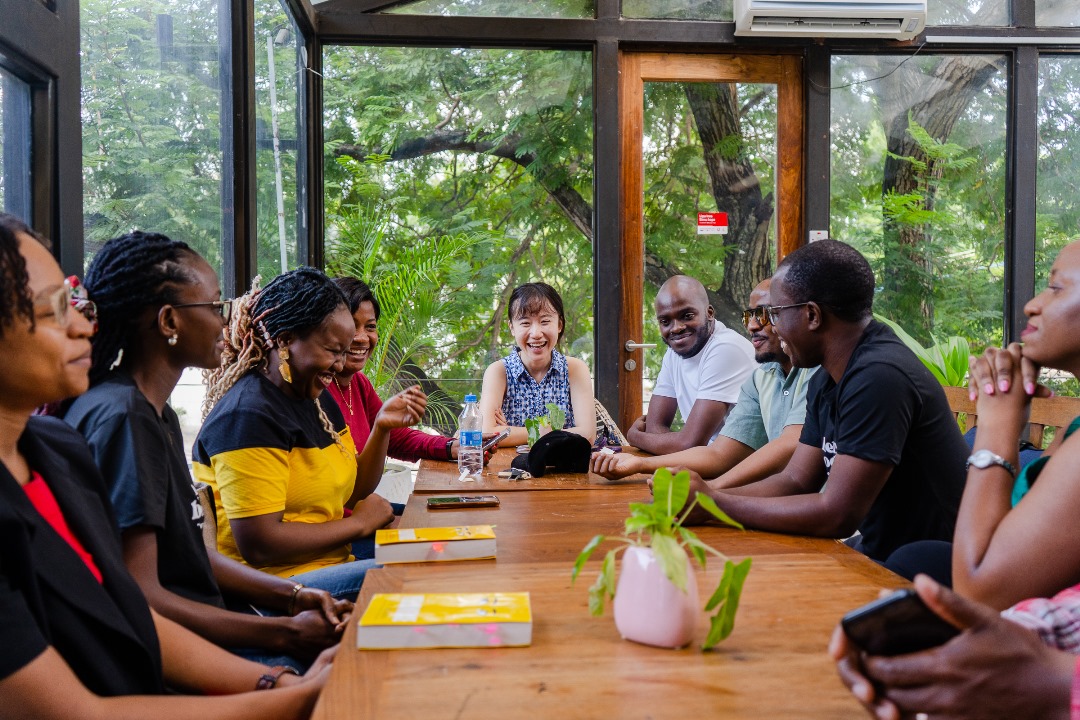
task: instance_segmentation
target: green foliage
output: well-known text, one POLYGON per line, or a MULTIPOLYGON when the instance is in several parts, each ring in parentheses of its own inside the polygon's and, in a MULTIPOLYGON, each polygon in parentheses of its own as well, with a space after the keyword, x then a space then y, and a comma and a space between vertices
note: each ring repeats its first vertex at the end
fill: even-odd
MULTIPOLYGON (((731 634, 742 589, 751 566, 751 558, 746 558, 737 565, 704 543, 682 523, 698 505, 723 523, 739 529, 744 527, 720 510, 712 499, 699 492, 690 500, 690 476, 685 469, 674 475, 666 468, 660 468, 653 476, 653 499, 651 503, 630 503, 630 514, 625 522, 623 536, 615 539, 625 545, 646 546, 652 549, 665 576, 683 592, 687 592, 687 575, 690 571, 687 550, 703 568, 709 553, 725 560, 725 569, 717 588, 706 605, 706 611, 717 610, 710 620, 710 630, 703 646, 707 651, 731 634)), ((589 607, 592 615, 602 615, 605 601, 615 597, 616 587, 614 564, 619 547, 606 554, 596 581, 589 589, 589 607)), ((575 580, 596 548, 608 538, 598 534, 588 542, 575 561, 570 578, 575 580)))
POLYGON ((528 436, 528 443, 531 447, 545 432, 553 430, 561 430, 565 427, 566 417, 565 411, 554 403, 546 403, 548 413, 542 416, 525 419, 525 426, 528 436))
MULTIPOLYGON (((388 233, 385 209, 378 206, 364 207, 352 206, 336 218, 337 236, 329 248, 328 272, 333 275, 356 277, 368 283, 380 304, 379 341, 364 370, 380 394, 389 394, 417 378, 413 369, 425 366, 442 331, 464 309, 461 300, 477 274, 470 265, 469 258, 484 251, 493 241, 489 234, 480 231, 464 232, 452 235, 435 235, 409 240, 403 248, 397 244, 402 241, 388 233)), ((455 406, 428 403, 429 419, 440 424, 452 424, 455 406)))
POLYGON ((387 233, 395 241, 383 244, 384 261, 397 263, 408 247, 429 237, 481 233, 488 240, 459 259, 457 268, 469 283, 456 286, 456 316, 448 317, 433 334, 423 369, 445 388, 468 377, 468 389, 479 389, 478 379, 486 365, 508 353, 505 303, 515 285, 534 280, 548 281, 560 291, 567 311, 563 352, 589 361, 592 354, 592 243, 552 199, 550 188, 570 188, 588 206, 592 199, 592 106, 591 63, 589 53, 566 51, 366 47, 332 47, 324 54, 327 224, 328 243, 347 229, 339 221, 345 207, 379 205, 387 233), (425 144, 446 142, 450 149, 428 150, 425 144))
POLYGON ((875 315, 876 319, 888 325, 905 345, 916 355, 942 385, 956 387, 966 387, 969 367, 970 346, 967 340, 961 337, 954 336, 935 342, 928 347, 924 347, 898 324, 880 315, 875 315))
POLYGON ((1004 286, 1006 75, 1000 69, 1000 56, 916 56, 834 56, 831 209, 831 235, 855 245, 870 261, 878 281, 875 310, 903 325, 920 344, 931 345, 934 337, 964 336, 975 348, 1002 343, 1004 286), (938 88, 965 76, 966 68, 941 69, 944 63, 965 63, 990 79, 967 99, 954 124, 941 119, 956 105, 956 93, 947 90, 928 96, 916 90, 931 84, 938 88), (897 186, 898 178, 911 174, 914 182, 897 186), (947 137, 939 137, 942 126, 950 129, 947 137))

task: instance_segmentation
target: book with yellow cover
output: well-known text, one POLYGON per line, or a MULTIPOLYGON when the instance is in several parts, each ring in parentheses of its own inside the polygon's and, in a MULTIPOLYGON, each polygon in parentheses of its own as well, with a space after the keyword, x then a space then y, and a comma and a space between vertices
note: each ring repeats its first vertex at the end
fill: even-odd
POLYGON ((381 564, 414 562, 424 562, 492 558, 496 557, 496 542, 494 528, 490 525, 474 526, 377 530, 375 537, 375 560, 381 564))
POLYGON ((362 649, 497 647, 531 645, 532 619, 529 593, 524 592, 502 593, 375 594, 360 620, 357 629, 357 647, 362 649))

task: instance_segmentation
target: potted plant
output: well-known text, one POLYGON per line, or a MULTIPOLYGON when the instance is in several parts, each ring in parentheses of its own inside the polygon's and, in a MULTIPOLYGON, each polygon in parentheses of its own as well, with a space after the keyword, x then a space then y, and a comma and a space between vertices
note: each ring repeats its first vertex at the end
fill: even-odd
MULTIPOLYGON (((589 591, 589 611, 595 616, 602 615, 606 598, 613 600, 616 627, 625 639, 661 647, 684 647, 693 639, 698 613, 698 596, 695 574, 690 566, 687 550, 704 567, 709 553, 725 562, 723 575, 705 606, 707 612, 714 611, 703 649, 710 649, 731 634, 742 588, 751 566, 750 557, 737 564, 718 551, 701 542, 695 534, 681 525, 697 505, 724 523, 742 529, 741 525, 725 514, 710 497, 699 492, 689 504, 689 473, 684 470, 674 474, 662 467, 652 476, 653 502, 631 504, 623 535, 616 539, 624 545, 608 552, 603 560, 598 578, 589 591), (616 554, 625 548, 617 588, 615 569, 616 554)), ((594 550, 608 538, 599 534, 589 541, 576 560, 572 574, 574 581, 594 550)))

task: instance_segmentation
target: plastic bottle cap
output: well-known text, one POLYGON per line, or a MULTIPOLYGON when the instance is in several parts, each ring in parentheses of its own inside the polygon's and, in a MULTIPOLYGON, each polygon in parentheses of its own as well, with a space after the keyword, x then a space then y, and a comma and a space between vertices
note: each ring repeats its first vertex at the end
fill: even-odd
POLYGON ((477 396, 473 394, 467 394, 463 400, 467 403, 471 403, 469 402, 475 403, 477 400, 477 396))

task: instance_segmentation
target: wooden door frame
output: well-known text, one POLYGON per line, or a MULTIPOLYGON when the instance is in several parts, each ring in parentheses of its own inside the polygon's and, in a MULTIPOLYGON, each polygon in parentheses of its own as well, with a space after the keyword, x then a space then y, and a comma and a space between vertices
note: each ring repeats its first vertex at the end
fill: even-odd
POLYGON ((640 353, 630 354, 622 346, 630 339, 640 342, 643 326, 644 258, 643 213, 643 163, 644 82, 745 82, 777 85, 777 160, 776 179, 777 245, 778 259, 802 245, 806 236, 804 208, 804 154, 805 100, 803 86, 803 58, 798 55, 753 55, 650 53, 624 51, 619 53, 620 77, 619 100, 619 126, 621 142, 620 187, 622 214, 620 249, 622 311, 619 326, 619 425, 625 429, 641 414, 643 366, 640 353), (638 364, 633 371, 626 370, 624 362, 634 358, 638 364))

